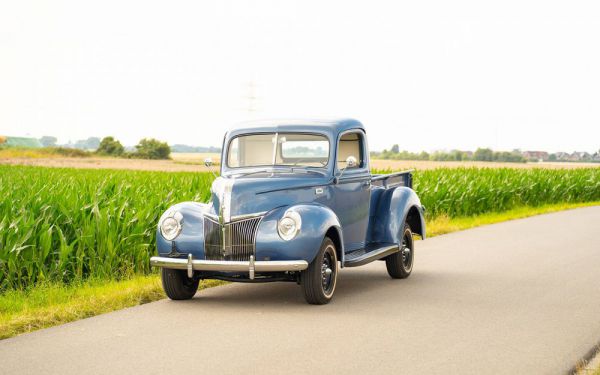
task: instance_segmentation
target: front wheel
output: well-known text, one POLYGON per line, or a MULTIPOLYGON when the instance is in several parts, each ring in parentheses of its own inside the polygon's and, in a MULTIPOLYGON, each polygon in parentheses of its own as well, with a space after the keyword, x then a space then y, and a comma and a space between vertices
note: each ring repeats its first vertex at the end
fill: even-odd
POLYGON ((400 251, 391 255, 386 258, 386 266, 389 276, 396 279, 404 279, 410 276, 413 267, 414 257, 414 242, 410 226, 406 223, 403 233, 400 251))
POLYGON ((198 290, 199 280, 189 279, 185 270, 162 268, 161 275, 163 289, 170 300, 187 300, 192 298, 198 290))
POLYGON ((301 273, 301 285, 306 301, 311 304, 320 305, 329 303, 333 296, 335 290, 337 279, 338 267, 336 249, 335 245, 330 238, 326 237, 324 240, 318 253, 314 260, 310 263, 308 268, 301 273))

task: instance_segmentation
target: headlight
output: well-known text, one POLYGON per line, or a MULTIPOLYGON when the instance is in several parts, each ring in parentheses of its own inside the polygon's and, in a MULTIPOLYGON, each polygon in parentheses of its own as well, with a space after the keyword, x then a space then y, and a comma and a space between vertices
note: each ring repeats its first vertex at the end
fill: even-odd
POLYGON ((166 240, 170 241, 175 239, 180 233, 182 228, 181 224, 182 218, 182 214, 179 212, 175 212, 174 214, 163 219, 160 225, 160 230, 161 234, 166 240))
POLYGON ((288 241, 294 238, 299 232, 301 228, 301 217, 297 212, 293 211, 287 211, 284 215, 279 221, 277 226, 279 235, 282 239, 288 241))

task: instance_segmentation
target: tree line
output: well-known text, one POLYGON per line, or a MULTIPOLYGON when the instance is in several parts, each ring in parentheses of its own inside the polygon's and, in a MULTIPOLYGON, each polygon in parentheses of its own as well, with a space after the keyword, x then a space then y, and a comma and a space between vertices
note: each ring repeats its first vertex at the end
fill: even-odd
POLYGON ((120 141, 111 136, 107 136, 102 139, 95 137, 91 137, 86 140, 77 141, 75 144, 71 144, 60 146, 57 145, 57 137, 45 136, 39 139, 43 146, 48 147, 56 147, 80 149, 84 150, 88 154, 95 154, 104 156, 125 157, 129 158, 152 159, 169 159, 171 151, 170 147, 167 143, 151 138, 142 138, 132 151, 127 151, 120 141))
POLYGON ((488 148, 478 148, 475 152, 458 150, 444 151, 438 151, 430 153, 423 151, 419 153, 410 152, 405 150, 400 151, 398 145, 393 145, 390 150, 385 149, 381 152, 371 152, 372 156, 380 159, 397 160, 419 160, 442 161, 486 161, 509 162, 526 162, 526 159, 516 150, 511 152, 503 151, 494 151, 488 148))

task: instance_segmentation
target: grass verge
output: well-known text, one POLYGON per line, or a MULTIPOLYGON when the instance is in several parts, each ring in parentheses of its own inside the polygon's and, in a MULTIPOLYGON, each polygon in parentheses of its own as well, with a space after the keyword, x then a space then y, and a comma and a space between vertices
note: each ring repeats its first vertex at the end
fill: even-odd
POLYGON ((427 236, 431 237, 448 233, 467 229, 479 226, 491 224, 543 214, 577 208, 595 206, 600 205, 600 201, 595 202, 575 203, 565 203, 546 205, 535 207, 526 206, 502 212, 494 213, 489 213, 465 217, 450 218, 446 216, 439 216, 426 222, 427 236))
MULTIPOLYGON (((136 276, 130 279, 119 281, 106 281, 94 280, 68 285, 51 284, 38 286, 29 290, 16 290, 6 292, 0 296, 0 339, 11 337, 19 334, 53 326, 104 313, 158 300, 165 297, 157 274, 146 276, 136 276)), ((427 221, 427 230, 430 237, 483 225, 575 208, 600 205, 600 201, 587 203, 559 204, 536 207, 523 207, 500 213, 490 213, 468 217, 450 218, 443 216, 427 221)), ((221 281, 209 281, 201 283, 201 289, 223 284, 221 281)))
MULTIPOLYGON (((70 285, 61 285, 55 284, 41 285, 27 291, 17 290, 6 292, 0 296, 0 339, 85 318, 120 309, 150 302, 165 298, 158 275, 154 274, 146 276, 136 276, 126 280, 116 281, 109 281, 91 280, 70 285)), ((201 288, 216 286, 223 283, 216 281, 202 283, 201 288)))

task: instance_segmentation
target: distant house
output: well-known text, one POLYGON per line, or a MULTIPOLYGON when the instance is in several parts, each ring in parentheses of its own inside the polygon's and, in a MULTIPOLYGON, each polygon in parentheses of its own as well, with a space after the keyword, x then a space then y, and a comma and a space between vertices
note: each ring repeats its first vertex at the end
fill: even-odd
POLYGON ((4 146, 13 147, 37 148, 43 147, 37 138, 20 137, 4 136, 0 136, 0 145, 4 146))
POLYGON ((526 159, 532 161, 544 161, 548 160, 549 156, 548 152, 542 151, 524 151, 523 153, 522 151, 522 156, 526 159))
POLYGON ((574 161, 587 161, 591 160, 591 155, 587 152, 573 152, 575 153, 571 154, 571 160, 574 161))

